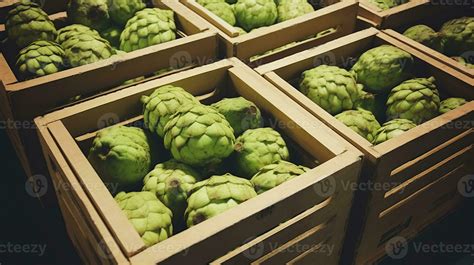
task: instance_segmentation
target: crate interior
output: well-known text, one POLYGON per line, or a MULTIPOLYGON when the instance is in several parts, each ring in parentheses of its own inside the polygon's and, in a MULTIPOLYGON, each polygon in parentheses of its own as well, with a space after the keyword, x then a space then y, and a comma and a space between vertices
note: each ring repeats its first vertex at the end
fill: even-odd
POLYGON ((425 13, 417 14, 420 16, 413 16, 407 17, 403 24, 394 29, 400 33, 402 33, 407 29, 412 26, 420 24, 426 25, 432 28, 436 31, 440 29, 443 24, 449 20, 466 16, 472 16, 473 9, 462 6, 458 6, 454 5, 450 6, 435 5, 433 4, 428 6, 425 13))

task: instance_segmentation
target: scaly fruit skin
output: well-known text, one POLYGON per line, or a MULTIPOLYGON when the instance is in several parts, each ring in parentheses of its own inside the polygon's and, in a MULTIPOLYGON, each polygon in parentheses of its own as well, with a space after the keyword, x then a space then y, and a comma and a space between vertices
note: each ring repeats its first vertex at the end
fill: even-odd
POLYGON ((454 60, 461 64, 470 69, 474 69, 474 64, 469 63, 464 57, 456 56, 454 57, 450 57, 454 60))
POLYGON ((262 168, 267 165, 283 160, 289 160, 289 152, 286 143, 279 133, 271 128, 259 128, 245 131, 241 136, 237 138, 235 146, 234 160, 236 168, 235 170, 238 175, 246 178, 250 178, 258 172, 262 168))
POLYGON ((302 73, 301 79, 299 87, 300 91, 318 105, 331 114, 337 114, 345 110, 352 109, 359 96, 357 85, 353 75, 346 70, 335 66, 321 65, 314 68, 307 70, 302 73))
POLYGON ((234 130, 234 134, 237 136, 243 133, 245 130, 259 128, 263 123, 263 121, 260 110, 258 108, 253 102, 249 101, 242 97, 235 98, 226 98, 219 101, 211 105, 213 107, 220 113, 225 116, 226 119, 230 124, 234 130))
POLYGON ((135 13, 135 16, 128 21, 120 37, 120 49, 129 52, 176 39, 176 26, 174 20, 174 15, 173 11, 156 8, 146 8, 135 13))
POLYGON ((145 191, 140 192, 121 192, 116 195, 115 199, 122 211, 127 217, 144 242, 147 248, 172 236, 173 232, 172 219, 173 214, 153 193, 145 191))
POLYGON ((237 177, 230 174, 221 175, 213 176, 206 180, 194 184, 188 198, 188 206, 185 212, 185 217, 188 227, 190 227, 213 217, 245 201, 257 196, 252 184, 249 180, 237 177))
POLYGON ((21 1, 14 4, 12 9, 7 13, 5 28, 9 39, 15 43, 18 48, 23 48, 36 41, 42 40, 49 41, 54 41, 56 38, 57 32, 53 23, 45 12, 35 3, 28 1, 21 1))
POLYGON ((396 137, 413 128, 417 126, 416 124, 409 120, 405 119, 394 119, 383 124, 381 128, 378 129, 374 139, 373 142, 374 145, 377 145, 388 140, 396 137))
POLYGON ((408 53, 396 47, 389 45, 382 45, 371 49, 362 54, 359 59, 353 67, 351 71, 354 72, 357 82, 363 84, 368 91, 376 93, 385 93, 391 91, 389 90, 403 81, 409 78, 409 74, 414 63, 413 57, 408 53))
POLYGON ((115 54, 115 51, 108 41, 100 37, 96 37, 91 35, 85 34, 80 35, 76 35, 70 38, 63 42, 62 46, 65 51, 66 56, 71 67, 76 67, 100 61, 101 60, 109 58, 115 54))
POLYGON ((265 166, 259 170, 257 174, 252 177, 251 181, 257 193, 260 194, 273 188, 279 185, 308 171, 309 171, 309 168, 302 166, 296 165, 292 163, 285 161, 279 161, 278 163, 272 164, 265 166))
POLYGON ((446 113, 459 107, 467 103, 467 101, 463 98, 448 98, 440 102, 439 113, 442 114, 446 113))
POLYGON ((64 59, 65 57, 65 53, 61 46, 53 42, 45 41, 36 41, 21 50, 16 61, 16 66, 21 76, 25 78, 25 79, 38 77, 58 72, 65 69, 64 59))
POLYGON ((180 87, 176 87, 171 85, 167 85, 157 89, 149 96, 143 96, 141 100, 144 105, 144 118, 145 126, 152 132, 156 132, 160 137, 164 137, 164 129, 171 116, 176 113, 179 108, 185 105, 195 104, 199 104, 199 101, 192 95, 180 87))
POLYGON ((122 27, 126 25, 127 21, 135 15, 135 13, 147 7, 143 0, 109 0, 109 10, 110 18, 116 23, 122 27))
POLYGON ((227 1, 223 0, 196 0, 197 3, 203 6, 205 6, 211 3, 222 3, 227 1))
POLYGON ((236 19, 232 8, 228 3, 224 2, 216 2, 214 3, 209 3, 204 6, 208 10, 216 15, 232 26, 236 25, 236 19))
POLYGON ((149 171, 151 167, 151 154, 150 145, 144 131, 140 128, 120 126, 114 126, 100 131, 95 138, 89 153, 88 158, 94 168, 103 181, 107 184, 118 184, 118 188, 126 188, 141 182, 142 180, 149 171))
POLYGON ((85 34, 97 37, 100 37, 100 34, 95 30, 86 26, 79 24, 73 24, 62 28, 58 30, 58 35, 56 39, 56 42, 61 45, 66 41, 74 36, 85 34))
POLYGON ((100 32, 101 37, 102 37, 108 41, 114 48, 116 48, 120 46, 120 36, 122 32, 123 29, 121 27, 114 25, 110 25, 110 26, 100 32))
POLYGON ((382 10, 386 10, 394 7, 400 5, 400 4, 398 1, 394 0, 369 0, 367 1, 373 5, 374 5, 382 10))
POLYGON ((273 0, 238 0, 234 7, 235 11, 235 15, 239 26, 243 28, 247 31, 257 28, 265 26, 269 26, 275 23, 278 13, 276 5, 273 0))
POLYGON ((408 80, 393 88, 389 95, 387 102, 387 110, 386 114, 388 120, 399 118, 407 119, 412 121, 417 124, 420 124, 437 116, 440 103, 439 93, 436 87, 434 77, 428 78, 417 78, 408 80))
POLYGON ((445 44, 445 48, 444 52, 449 56, 458 56, 465 52, 474 51, 474 17, 461 17, 463 18, 454 19, 444 23, 440 30, 440 33, 444 40, 445 44))
POLYGON ((314 10, 313 6, 310 5, 307 1, 308 0, 288 0, 284 1, 279 2, 277 7, 278 15, 277 22, 282 22, 288 20, 313 12, 314 10))
POLYGON ((81 24, 92 28, 97 30, 101 30, 106 28, 110 24, 109 10, 107 0, 69 0, 67 7, 67 15, 69 20, 73 23, 81 24))
POLYGON ((335 116, 335 118, 366 139, 370 142, 374 140, 376 132, 381 126, 372 113, 366 110, 360 108, 356 110, 351 110, 345 111, 335 116))
POLYGON ((409 38, 424 45, 436 50, 440 52, 443 52, 444 48, 443 49, 443 44, 441 36, 431 28, 425 25, 416 25, 414 26, 409 28, 402 34, 409 38))
POLYGON ((217 164, 232 153, 235 140, 233 129, 223 115, 213 108, 208 106, 197 104, 189 104, 181 107, 177 111, 166 124, 164 130, 164 144, 166 149, 170 150, 173 157, 177 160, 192 166, 203 166, 217 164))

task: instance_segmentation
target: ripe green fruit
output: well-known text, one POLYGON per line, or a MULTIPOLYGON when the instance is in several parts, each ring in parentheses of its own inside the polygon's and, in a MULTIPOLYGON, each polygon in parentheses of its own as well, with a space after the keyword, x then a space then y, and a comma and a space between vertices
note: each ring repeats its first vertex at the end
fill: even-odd
POLYGON ((13 5, 11 10, 8 13, 6 19, 5 27, 9 40, 15 43, 18 48, 24 48, 33 42, 41 40, 50 41, 55 41, 57 32, 53 23, 45 12, 40 8, 38 4, 28 1, 19 1, 13 5))
POLYGON ((78 35, 84 35, 82 34, 90 35, 96 37, 100 37, 100 34, 95 30, 86 26, 79 24, 73 24, 62 28, 58 31, 58 35, 56 39, 56 42, 61 45, 66 41, 71 38, 78 35))
POLYGON ((413 57, 408 53, 396 47, 389 45, 382 45, 371 49, 362 54, 359 59, 353 67, 351 71, 354 72, 357 82, 363 84, 368 91, 376 93, 384 93, 389 92, 392 88, 408 78, 414 63, 413 57))
POLYGON ((146 6, 143 0, 109 0, 109 10, 110 18, 116 23, 121 26, 125 26, 128 20, 134 16, 137 11, 143 10, 146 6))
POLYGON ((233 129, 236 136, 242 134, 245 130, 250 129, 259 128, 263 123, 263 121, 260 110, 258 108, 253 102, 249 101, 242 97, 235 98, 227 98, 223 99, 218 102, 211 105, 213 107, 220 113, 223 115, 230 124, 233 129))
POLYGON ((303 166, 299 166, 289 162, 285 161, 280 161, 277 163, 268 165, 263 167, 252 177, 251 181, 257 193, 260 194, 277 186, 310 170, 303 166))
POLYGON ((242 35, 247 34, 247 32, 243 29, 239 27, 233 27, 239 32, 239 36, 242 35))
POLYGON ((279 2, 277 7, 278 15, 277 22, 282 22, 288 20, 313 12, 314 10, 313 6, 310 5, 307 0, 284 0, 286 1, 281 1, 279 2))
POLYGON ((355 110, 351 110, 345 111, 334 117, 347 126, 358 134, 366 139, 371 143, 375 138, 376 132, 381 126, 372 113, 366 110, 362 109, 355 110))
POLYGON ((454 19, 444 23, 440 30, 440 33, 445 43, 445 48, 444 52, 449 56, 458 56, 465 52, 470 52, 474 51, 474 17, 461 17, 463 18, 454 19))
POLYGON ((69 0, 67 7, 67 15, 69 20, 73 23, 81 24, 97 30, 101 30, 106 28, 110 24, 109 17, 109 10, 107 0, 69 0))
POLYGON ((172 236, 173 230, 172 221, 172 213, 152 192, 141 191, 143 192, 128 192, 130 193, 121 192, 115 196, 115 199, 122 211, 127 217, 144 242, 147 248, 172 236))
POLYGON ((47 41, 36 41, 21 50, 16 61, 16 66, 21 76, 25 78, 25 79, 38 77, 58 72, 65 69, 64 59, 65 55, 64 51, 61 46, 53 42, 47 41))
POLYGON ((467 103, 467 101, 463 98, 448 98, 440 102, 440 105, 439 110, 440 114, 443 114, 455 109, 467 103))
POLYGON ((228 3, 224 2, 215 2, 213 3, 209 3, 204 6, 207 9, 219 17, 232 26, 236 25, 236 19, 232 8, 228 3))
POLYGON ((335 66, 321 65, 309 70, 303 71, 299 87, 301 92, 322 108, 333 115, 353 108, 355 102, 359 99, 359 94, 356 82, 352 74, 346 70, 335 66))
POLYGON ((387 99, 386 94, 375 94, 368 92, 364 90, 363 85, 359 84, 358 83, 359 97, 354 104, 354 109, 362 108, 373 113, 378 121, 385 120, 386 104, 387 99))
POLYGON ((389 120, 399 118, 410 120, 417 124, 420 124, 437 116, 440 104, 439 93, 436 87, 434 77, 428 78, 417 78, 408 80, 392 89, 387 100, 387 117, 389 120))
POLYGON ((459 63, 470 69, 474 69, 474 64, 468 62, 464 57, 456 56, 451 58, 453 59, 459 63))
POLYGON ((203 166, 217 164, 232 153, 235 140, 233 129, 223 115, 213 108, 208 106, 197 104, 189 104, 181 107, 177 111, 166 124, 164 128, 164 144, 166 149, 170 150, 173 157, 177 160, 192 166, 203 166))
POLYGON ((424 45, 436 50, 440 52, 443 52, 443 44, 441 36, 431 28, 425 25, 416 25, 414 26, 409 28, 402 34, 409 38, 424 45))
POLYGON ((383 124, 382 127, 377 130, 376 135, 374 139, 373 144, 377 145, 388 140, 396 137, 413 128, 417 126, 416 124, 409 120, 405 119, 394 119, 383 124))
POLYGON ((102 38, 86 34, 82 34, 80 35, 76 35, 70 38, 63 42, 62 46, 65 51, 66 57, 68 60, 71 67, 76 67, 100 61, 101 60, 109 58, 115 54, 115 51, 108 41, 102 38))
POLYGON ((258 172, 262 168, 267 165, 275 163, 282 160, 289 160, 289 152, 286 143, 279 133, 271 128, 258 128, 256 129, 251 129, 244 132, 241 136, 237 138, 235 146, 235 153, 233 158, 236 166, 236 173, 240 176, 247 178, 250 178, 258 172))
POLYGON ((213 217, 245 201, 257 196, 252 184, 249 180, 237 177, 229 174, 218 176, 213 176, 206 180, 204 180, 193 185, 188 198, 188 206, 185 212, 185 217, 188 227, 195 225, 213 217))
POLYGON ((156 8, 146 8, 137 12, 127 23, 120 37, 120 49, 129 52, 176 39, 176 26, 174 20, 174 15, 173 11, 156 8))
POLYGON ((100 35, 110 43, 114 48, 120 46, 120 36, 122 32, 123 29, 120 27, 116 25, 110 25, 110 26, 100 32, 100 35))
POLYGON ((277 18, 278 13, 276 5, 273 0, 238 0, 234 7, 236 17, 238 25, 245 29, 247 31, 257 28, 274 24, 277 18))
POLYGON ((150 145, 145 132, 141 129, 133 127, 117 126, 113 126, 100 131, 95 138, 89 152, 88 159, 103 181, 107 184, 113 185, 117 184, 121 189, 130 187, 140 183, 145 176, 149 171, 151 167, 151 154, 150 145))

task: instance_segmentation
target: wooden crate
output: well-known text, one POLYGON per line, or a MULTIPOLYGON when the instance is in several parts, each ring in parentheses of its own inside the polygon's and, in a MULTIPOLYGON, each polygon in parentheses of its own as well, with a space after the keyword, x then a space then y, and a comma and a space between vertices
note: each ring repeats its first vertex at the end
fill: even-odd
POLYGON ((474 100, 457 109, 424 123, 396 138, 375 146, 344 125, 301 93, 295 87, 302 72, 323 63, 348 67, 363 52, 377 45, 384 44, 392 44, 412 54, 415 59, 418 76, 435 76, 441 95, 461 96, 470 100, 474 99, 474 82, 464 79, 459 73, 422 53, 375 29, 371 28, 339 39, 321 46, 255 69, 291 98, 363 152, 366 158, 362 170, 362 184, 388 185, 386 189, 374 189, 364 192, 362 188, 358 195, 351 225, 353 234, 346 248, 350 254, 355 246, 350 242, 358 242, 355 260, 356 264, 370 264, 385 255, 385 243, 395 236, 411 238, 418 234, 421 230, 454 209, 462 200, 462 196, 457 191, 457 183, 461 177, 474 171, 472 122, 474 118, 474 100), (356 228, 362 226, 363 230, 357 236, 356 228))
MULTIPOLYGON (((70 99, 81 94, 86 99, 94 96, 125 88, 122 84, 126 81, 140 76, 149 75, 158 70, 169 68, 173 68, 175 72, 182 68, 186 68, 209 63, 215 61, 218 55, 218 39, 215 33, 209 32, 207 27, 201 27, 202 23, 192 23, 195 19, 199 21, 199 17, 185 8, 174 8, 180 38, 176 40, 117 56, 91 64, 62 71, 54 74, 25 81, 19 81, 15 75, 15 57, 18 52, 12 43, 8 42, 0 44, 0 107, 3 118, 7 123, 8 133, 27 175, 42 174, 47 172, 45 164, 41 158, 41 149, 35 133, 33 119, 50 111, 70 105, 70 99), (12 126, 15 122, 19 122, 20 126, 12 126)), ((52 14, 51 17, 57 25, 65 25, 66 12, 52 14)), ((49 3, 64 4, 68 1, 45 1, 49 3)), ((65 6, 55 6, 53 10, 65 10, 65 6)), ((157 3, 157 7, 168 8, 167 6, 157 3)), ((169 73, 150 78, 158 78, 169 73)), ((5 30, 1 34, 5 35, 5 30)))
POLYGON ((45 156, 56 186, 72 187, 63 192, 60 188, 58 194, 69 214, 66 220, 69 233, 77 236, 70 239, 93 238, 92 246, 82 246, 83 242, 74 243, 85 261, 114 263, 126 259, 133 264, 206 264, 244 264, 254 261, 268 264, 283 260, 305 265, 310 260, 317 260, 324 264, 338 264, 353 196, 353 191, 345 189, 346 185, 357 182, 361 163, 361 153, 338 143, 345 141, 296 104, 288 103, 285 95, 241 62, 232 58, 148 82, 101 97, 36 119, 45 156), (313 168, 308 172, 213 218, 201 223, 147 249, 85 156, 103 118, 112 113, 118 118, 107 125, 136 123, 142 120, 141 96, 151 94, 156 88, 167 84, 182 86, 195 95, 204 103, 212 103, 224 97, 243 96, 254 102, 270 120, 274 122, 289 144, 292 156, 297 162, 313 168), (108 250, 110 259, 103 261, 93 248, 98 241, 108 250), (110 230, 111 237, 102 229, 102 223, 110 230), (296 251, 291 248, 296 246, 307 247, 296 251), (331 255, 322 251, 332 247, 331 255), (117 244, 122 252, 117 252, 117 244))
MULTIPOLYGON (((355 31, 356 19, 358 4, 356 0, 336 0, 324 1, 325 7, 300 17, 270 26, 261 28, 240 36, 237 30, 209 11, 200 5, 194 0, 181 0, 179 1, 197 14, 206 19, 208 25, 218 32, 223 45, 222 49, 222 53, 229 57, 236 57, 254 66, 269 62, 321 44, 351 33, 355 31), (252 57, 283 46, 296 41, 300 42, 297 45, 258 57, 257 59, 253 59, 252 57), (334 27, 337 31, 319 38, 309 38, 315 34, 334 27)), ((167 2, 174 2, 170 5, 177 6, 181 5, 176 1, 168 0, 167 2)), ((322 0, 317 3, 323 3, 322 0)))

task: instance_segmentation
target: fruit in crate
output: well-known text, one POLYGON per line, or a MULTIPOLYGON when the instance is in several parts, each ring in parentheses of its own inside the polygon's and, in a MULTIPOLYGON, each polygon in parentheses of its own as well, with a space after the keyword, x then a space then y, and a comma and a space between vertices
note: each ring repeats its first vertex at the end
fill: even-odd
POLYGON ((110 25, 110 26, 100 32, 100 35, 105 39, 115 48, 120 46, 120 36, 122 32, 122 28, 116 25, 110 25))
POLYGON ((183 89, 183 88, 170 85, 166 85, 157 89, 149 96, 143 96, 141 100, 144 105, 144 118, 145 126, 152 132, 157 133, 160 137, 164 137, 164 127, 172 115, 176 113, 179 108, 184 105, 199 104, 199 101, 192 95, 183 89))
POLYGON ((354 65, 351 70, 355 75, 357 82, 363 84, 368 91, 376 93, 382 93, 389 92, 391 88, 399 84, 403 81, 409 78, 411 69, 413 67, 414 61, 413 57, 408 53, 396 47, 389 45, 382 45, 371 49, 363 53, 354 65))
POLYGON ((263 167, 252 177, 251 181, 254 186, 256 193, 260 194, 277 186, 308 171, 310 169, 303 166, 299 166, 289 162, 285 161, 280 161, 277 163, 268 165, 263 167))
POLYGON ((375 94, 368 92, 363 89, 363 85, 358 84, 358 88, 359 94, 358 98, 354 104, 354 109, 361 108, 372 112, 378 120, 385 120, 385 107, 386 99, 384 94, 375 94))
POLYGON ((237 21, 238 25, 247 31, 257 28, 274 24, 277 18, 278 13, 276 3, 272 0, 238 0, 234 8, 237 21))
POLYGON ((40 40, 32 43, 21 50, 17 57, 16 66, 21 76, 26 79, 42 76, 58 72, 66 68, 64 61, 65 57, 65 53, 61 46, 53 42, 40 40))
POLYGON ((235 170, 238 175, 246 178, 250 178, 258 172, 262 168, 267 165, 275 163, 282 160, 290 160, 289 152, 286 144, 284 140, 278 132, 271 128, 258 128, 256 129, 250 129, 246 131, 240 136, 237 138, 235 146, 235 152, 233 157, 233 161, 235 166, 235 170))
POLYGON ((243 29, 239 27, 234 27, 239 33, 239 35, 247 34, 247 32, 243 29))
POLYGON ((368 0, 369 3, 377 7, 382 10, 386 10, 392 8, 401 4, 400 1, 394 0, 368 0))
POLYGON ((226 174, 224 175, 218 175, 210 177, 210 178, 194 184, 189 194, 187 208, 185 212, 185 217, 188 228, 213 217, 239 204, 256 196, 257 195, 252 184, 249 180, 237 177, 230 174, 226 174))
POLYGON ((65 51, 66 57, 71 67, 76 67, 100 61, 101 60, 109 58, 115 54, 115 51, 108 41, 100 37, 95 36, 86 34, 82 34, 80 35, 76 35, 70 38, 63 42, 62 46, 65 51))
POLYGON ((455 19, 448 21, 441 26, 440 33, 444 42, 445 49, 445 53, 449 56, 458 56, 465 52, 470 52, 474 51, 474 17, 464 17, 455 19))
POLYGON ((463 98, 456 98, 452 97, 454 98, 448 98, 440 102, 439 113, 442 114, 446 113, 459 107, 467 103, 467 101, 463 98))
POLYGON ((208 10, 216 15, 232 26, 236 25, 236 19, 232 8, 229 4, 224 1, 223 2, 219 2, 209 3, 203 6, 208 10))
POLYGON ((120 37, 120 49, 127 52, 136 50, 176 39, 176 28, 173 11, 156 8, 146 8, 135 13, 135 14, 127 23, 120 37))
POLYGON ((309 4, 307 0, 280 0, 277 7, 278 15, 277 22, 281 22, 295 18, 314 11, 313 5, 309 4))
POLYGON ((109 18, 109 13, 108 0, 69 0, 67 7, 67 16, 69 20, 73 23, 81 24, 98 30, 104 29, 108 26, 110 22, 109 18))
POLYGON ((227 1, 224 0, 196 0, 197 3, 203 6, 206 6, 207 4, 214 3, 222 3, 227 1))
POLYGON ((439 93, 436 87, 434 76, 429 78, 417 78, 408 80, 404 82, 392 89, 388 97, 386 114, 388 120, 399 118, 407 119, 412 121, 417 124, 420 124, 437 116, 440 103, 439 93))
POLYGON ((173 234, 172 218, 173 214, 152 192, 143 191, 141 192, 121 192, 116 195, 115 199, 123 213, 124 213, 140 236, 147 247, 151 246, 168 238, 173 234))
POLYGON ((219 101, 211 105, 213 107, 220 113, 225 116, 226 119, 230 124, 233 129, 236 136, 242 134, 245 130, 250 129, 258 128, 263 125, 263 121, 260 110, 258 108, 253 102, 249 101, 242 97, 235 98, 226 98, 219 101))
POLYGON ((307 70, 302 73, 301 80, 299 86, 299 90, 310 99, 331 114, 337 114, 345 110, 352 109, 359 97, 359 93, 357 85, 353 75, 346 70, 335 66, 321 65, 314 68, 307 70))
POLYGON ((370 142, 374 141, 377 130, 381 127, 379 123, 376 119, 374 115, 369 111, 360 108, 356 110, 348 110, 341 113, 334 117, 347 126, 358 134, 366 139, 370 142))
POLYGON ((375 138, 373 142, 376 145, 386 141, 393 138, 397 137, 407 131, 417 126, 416 124, 409 120, 405 119, 395 119, 387 122, 383 124, 381 128, 378 129, 375 138))
POLYGON ((121 26, 125 26, 128 20, 134 16, 137 11, 143 10, 146 6, 143 0, 109 0, 109 14, 111 19, 116 23, 121 26))
POLYGON ((58 35, 55 41, 61 45, 67 40, 73 37, 74 36, 81 35, 86 34, 84 35, 89 35, 97 37, 100 37, 100 34, 95 30, 89 27, 79 24, 73 24, 62 28, 58 30, 58 35))
POLYGON ((431 28, 425 25, 416 25, 407 29, 403 34, 404 35, 409 38, 424 45, 434 49, 440 52, 443 52, 443 44, 442 39, 439 33, 438 33, 431 28))
POLYGON ((173 157, 177 160, 192 166, 205 166, 219 163, 233 152, 233 148, 235 141, 234 131, 224 116, 215 109, 211 107, 199 104, 189 104, 181 107, 177 111, 169 120, 164 127, 164 145, 166 149, 170 150, 173 157))
POLYGON ((158 164, 154 169, 145 176, 144 181, 143 191, 149 191, 155 193, 159 200, 165 204, 170 209, 171 209, 175 218, 175 223, 179 223, 182 218, 187 205, 186 201, 190 190, 194 183, 202 179, 201 178, 200 174, 194 169, 187 165, 174 160, 170 160, 163 163, 158 164))
POLYGON ((45 12, 40 8, 38 4, 28 1, 19 1, 13 5, 11 10, 7 13, 5 27, 9 40, 16 44, 17 48, 23 48, 35 41, 43 40, 48 41, 55 41, 57 32, 53 23, 45 12))
POLYGON ((145 133, 142 129, 134 127, 114 126, 99 131, 93 142, 92 146, 89 152, 88 159, 103 181, 112 188, 117 185, 121 189, 130 187, 140 183, 145 176, 149 171, 151 167, 151 153, 149 141, 145 133))
POLYGON ((459 63, 465 66, 470 69, 474 69, 474 64, 469 63, 464 57, 456 56, 451 58, 453 59, 459 63))

